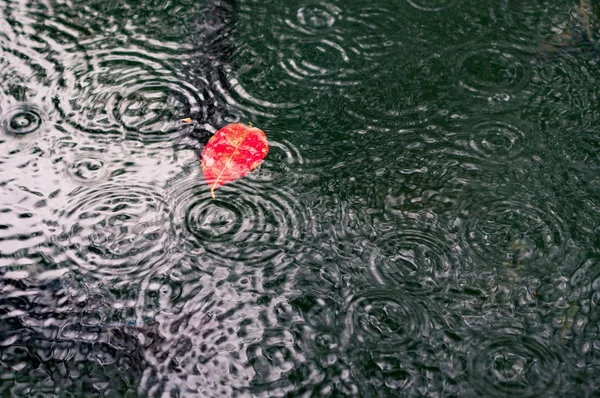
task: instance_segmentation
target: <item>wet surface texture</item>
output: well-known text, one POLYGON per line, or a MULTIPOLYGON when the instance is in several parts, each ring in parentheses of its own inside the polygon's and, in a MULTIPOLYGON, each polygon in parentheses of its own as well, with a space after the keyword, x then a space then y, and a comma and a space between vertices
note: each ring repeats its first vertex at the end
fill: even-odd
POLYGON ((257 397, 563 397, 592 397, 600 395, 600 118, 597 106, 600 79, 598 17, 589 1, 502 1, 426 0, 326 2, 302 0, 0 1, 0 396, 257 397), (218 188, 214 200, 202 176, 199 154, 212 133, 231 122, 251 123, 266 132, 270 148, 265 161, 248 176, 218 188))

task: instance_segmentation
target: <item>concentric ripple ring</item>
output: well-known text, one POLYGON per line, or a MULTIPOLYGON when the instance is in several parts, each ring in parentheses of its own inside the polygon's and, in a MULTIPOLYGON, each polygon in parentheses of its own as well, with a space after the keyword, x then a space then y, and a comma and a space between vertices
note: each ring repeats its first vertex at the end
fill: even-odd
POLYGON ((406 221, 395 225, 393 229, 374 240, 378 250, 374 251, 370 257, 370 269, 373 275, 378 282, 391 288, 401 288, 415 294, 429 294, 441 286, 444 280, 450 277, 458 262, 452 240, 444 236, 438 228, 423 225, 419 222, 410 222, 406 221))
POLYGON ((456 5, 460 0, 406 0, 408 3, 410 5, 416 9, 421 11, 434 12, 439 12, 447 10, 452 7, 456 5))
POLYGON ((252 181, 248 179, 220 187, 215 193, 217 198, 212 199, 201 176, 194 174, 182 178, 174 183, 173 195, 177 198, 174 222, 183 240, 192 247, 201 247, 207 252, 218 258, 243 262, 247 264, 262 263, 283 250, 290 250, 299 241, 308 235, 314 221, 308 210, 301 205, 291 192, 268 185, 252 181))
POLYGON ((471 340, 471 350, 469 351, 468 372, 469 379, 480 393, 492 397, 518 396, 523 397, 552 396, 552 392, 560 383, 559 367, 560 361, 554 352, 535 338, 507 332, 500 335, 493 335, 478 336, 471 340))
POLYGON ((471 249, 485 262, 492 266, 505 265, 517 266, 536 265, 536 268, 549 266, 555 258, 564 256, 567 249, 568 239, 567 231, 563 221, 559 216, 556 211, 537 202, 533 203, 526 199, 514 198, 507 199, 501 198, 493 199, 489 198, 480 202, 472 203, 471 209, 463 212, 466 218, 464 225, 464 235, 471 249))
POLYGON ((151 186, 137 184, 107 183, 102 185, 86 188, 78 188, 69 194, 69 206, 59 214, 64 219, 62 232, 55 239, 56 243, 77 266, 80 272, 93 274, 99 277, 116 279, 125 277, 130 274, 139 277, 144 276, 161 258, 165 248, 169 230, 169 210, 161 191, 151 186))
POLYGON ((408 342, 417 340, 421 337, 428 334, 431 326, 425 305, 415 297, 404 294, 400 291, 388 289, 377 289, 358 294, 351 300, 346 317, 345 343, 352 341, 358 344, 364 344, 370 347, 392 347, 396 348, 408 342))
POLYGON ((530 56, 530 50, 514 45, 499 43, 494 43, 484 46, 476 42, 461 49, 453 48, 453 54, 459 54, 456 64, 458 83, 463 89, 477 97, 502 101, 509 101, 521 92, 529 82, 529 69, 525 58, 530 56))
POLYGON ((46 118, 44 113, 39 108, 35 106, 25 104, 25 105, 13 108, 0 116, 0 125, 3 131, 7 134, 17 136, 27 135, 39 131, 43 127, 46 118))

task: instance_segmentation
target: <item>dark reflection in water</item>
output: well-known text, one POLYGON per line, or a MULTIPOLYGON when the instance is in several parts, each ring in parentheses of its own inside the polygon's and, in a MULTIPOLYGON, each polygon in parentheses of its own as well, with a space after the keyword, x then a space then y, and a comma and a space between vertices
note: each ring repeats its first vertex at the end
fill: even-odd
POLYGON ((231 397, 561 396, 594 397, 600 393, 600 226, 600 131, 597 126, 599 18, 593 1, 485 1, 474 4, 460 0, 318 1, 296 0, 42 1, 0 0, 0 394, 10 396, 231 397), (213 200, 201 174, 198 155, 212 132, 230 122, 251 122, 266 131, 271 148, 265 162, 249 176, 220 188, 213 200))

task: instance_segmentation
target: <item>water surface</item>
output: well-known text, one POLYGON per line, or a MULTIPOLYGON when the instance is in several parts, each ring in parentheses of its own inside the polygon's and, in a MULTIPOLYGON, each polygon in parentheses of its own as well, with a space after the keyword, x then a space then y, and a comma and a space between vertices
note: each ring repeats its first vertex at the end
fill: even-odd
POLYGON ((442 0, 314 1, 302 0, 44 1, 0 0, 0 392, 3 396, 262 397, 416 397, 597 396, 600 392, 600 201, 599 58, 596 16, 582 17, 578 1, 486 1, 442 0), (201 174, 198 155, 213 132, 230 122, 251 123, 267 132, 271 150, 262 166, 247 177, 218 189, 213 200, 201 174))

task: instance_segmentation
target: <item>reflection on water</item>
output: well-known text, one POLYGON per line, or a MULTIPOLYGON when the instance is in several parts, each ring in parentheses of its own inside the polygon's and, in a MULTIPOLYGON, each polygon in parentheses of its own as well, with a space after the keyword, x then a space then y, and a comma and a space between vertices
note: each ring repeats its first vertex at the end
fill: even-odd
POLYGON ((598 19, 593 1, 526 2, 441 0, 365 1, 252 0, 42 1, 0 0, 0 376, 0 394, 10 396, 357 396, 598 396, 600 363, 600 237, 600 132, 598 128, 598 19), (214 201, 201 175, 198 155, 211 133, 230 122, 254 123, 267 133, 271 149, 260 169, 222 190, 214 201))

